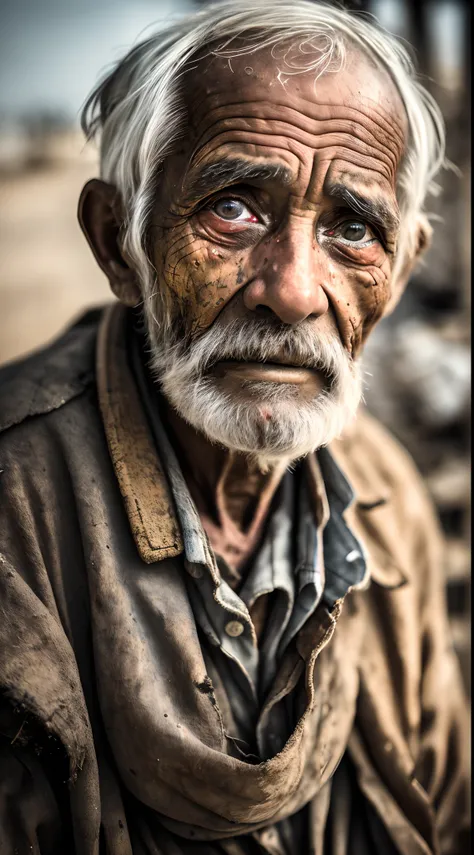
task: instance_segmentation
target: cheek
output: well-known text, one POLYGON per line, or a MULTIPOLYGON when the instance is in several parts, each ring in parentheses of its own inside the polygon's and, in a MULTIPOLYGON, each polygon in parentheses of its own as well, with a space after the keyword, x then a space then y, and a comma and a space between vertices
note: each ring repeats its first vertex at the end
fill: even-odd
POLYGON ((390 281, 390 263, 386 262, 379 267, 371 266, 360 268, 345 268, 342 272, 339 266, 331 263, 327 291, 336 315, 341 338, 344 346, 353 357, 357 357, 372 328, 382 316, 391 294, 390 281))
POLYGON ((196 236, 187 224, 162 233, 155 256, 155 263, 159 283, 167 292, 171 310, 180 315, 186 322, 186 328, 191 334, 208 328, 223 308, 241 287, 244 281, 243 265, 244 261, 244 253, 235 253, 223 248, 218 248, 196 236))
POLYGON ((361 287, 359 291, 359 300, 361 320, 361 327, 359 347, 363 345, 373 328, 382 317, 391 296, 391 273, 390 264, 388 260, 383 266, 370 268, 359 276, 361 287))

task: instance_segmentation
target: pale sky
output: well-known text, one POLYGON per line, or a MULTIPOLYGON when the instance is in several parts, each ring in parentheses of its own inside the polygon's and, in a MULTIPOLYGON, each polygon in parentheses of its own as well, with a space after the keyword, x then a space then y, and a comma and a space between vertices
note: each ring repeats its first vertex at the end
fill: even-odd
MULTIPOLYGON (((0 0, 0 114, 20 115, 31 110, 40 111, 46 109, 59 110, 71 117, 77 117, 84 99, 103 71, 126 52, 151 24, 161 25, 183 12, 195 8, 193 0, 0 0)), ((430 20, 437 53, 449 64, 459 55, 461 29, 455 0, 431 0, 430 20)), ((388 30, 403 30, 403 0, 373 0, 373 10, 388 30)))
POLYGON ((71 116, 77 116, 82 103, 102 72, 125 53, 146 29, 155 22, 158 26, 175 15, 196 8, 191 0, 0 0, 0 112, 18 114, 33 109, 59 109, 71 116))

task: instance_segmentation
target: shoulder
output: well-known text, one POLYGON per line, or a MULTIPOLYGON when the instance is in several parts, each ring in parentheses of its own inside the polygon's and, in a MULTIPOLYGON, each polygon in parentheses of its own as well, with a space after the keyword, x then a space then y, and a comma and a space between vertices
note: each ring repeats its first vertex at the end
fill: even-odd
POLYGON ((53 614, 64 600, 61 592, 68 581, 81 588, 83 573, 81 542, 81 521, 97 510, 98 503, 91 503, 92 485, 96 478, 108 476, 110 469, 97 399, 95 359, 96 341, 102 310, 95 310, 84 315, 49 346, 0 370, 0 562, 7 561, 53 614))
POLYGON ((360 504, 368 506, 403 494, 406 498, 418 496, 420 501, 425 502, 427 495, 423 480, 411 456, 391 432, 365 410, 361 410, 355 422, 347 432, 331 446, 331 450, 350 480, 360 504))
POLYGON ((0 434, 28 419, 49 413, 62 407, 69 401, 79 395, 95 383, 95 345, 102 309, 94 309, 85 313, 58 338, 53 343, 23 359, 10 363, 0 368, 0 434))
POLYGON ((355 501, 349 512, 350 521, 373 557, 373 579, 388 588, 397 587, 410 578, 419 587, 439 573, 444 556, 444 544, 436 512, 422 477, 410 455, 386 428, 365 411, 360 413, 355 423, 345 435, 331 445, 331 451, 340 467, 350 482, 355 494, 355 501))

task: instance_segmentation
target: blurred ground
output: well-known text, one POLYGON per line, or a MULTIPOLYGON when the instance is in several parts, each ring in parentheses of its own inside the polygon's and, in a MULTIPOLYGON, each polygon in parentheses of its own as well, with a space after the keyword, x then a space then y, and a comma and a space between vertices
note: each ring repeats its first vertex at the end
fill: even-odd
POLYGON ((71 317, 86 306, 103 303, 111 297, 107 281, 95 263, 77 222, 76 212, 79 193, 86 180, 97 173, 93 150, 85 149, 80 134, 67 132, 59 134, 43 144, 41 157, 30 158, 26 145, 23 151, 18 140, 9 142, 17 158, 7 155, 7 141, 3 141, 3 167, 0 171, 0 362, 4 362, 40 345, 55 335, 71 317))

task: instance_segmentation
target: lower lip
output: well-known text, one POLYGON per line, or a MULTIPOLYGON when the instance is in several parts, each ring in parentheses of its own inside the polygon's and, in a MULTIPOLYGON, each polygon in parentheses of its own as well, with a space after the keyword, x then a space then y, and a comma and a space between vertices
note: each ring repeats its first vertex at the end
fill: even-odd
POLYGON ((274 363, 236 362, 219 362, 213 368, 213 373, 217 376, 223 377, 228 374, 239 375, 244 379, 248 381, 252 381, 295 384, 299 384, 307 382, 310 377, 314 377, 315 372, 309 369, 291 366, 287 366, 274 363))

